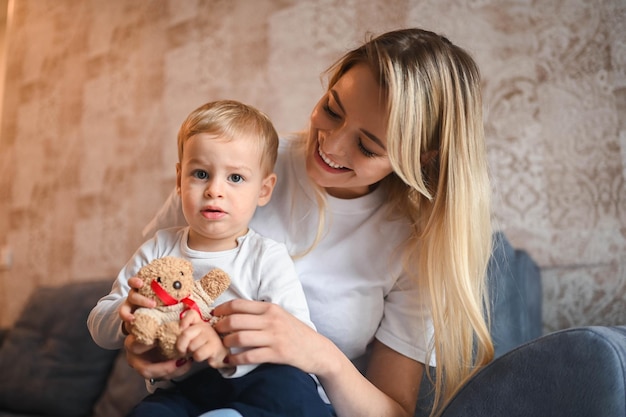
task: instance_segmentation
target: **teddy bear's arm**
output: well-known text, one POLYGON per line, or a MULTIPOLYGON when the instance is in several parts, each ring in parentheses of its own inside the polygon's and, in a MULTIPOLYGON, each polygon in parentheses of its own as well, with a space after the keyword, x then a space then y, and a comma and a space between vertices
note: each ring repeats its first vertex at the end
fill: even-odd
POLYGON ((200 284, 204 291, 208 294, 210 298, 214 300, 218 298, 230 285, 230 279, 228 274, 224 271, 218 268, 215 268, 207 273, 200 281, 200 284))

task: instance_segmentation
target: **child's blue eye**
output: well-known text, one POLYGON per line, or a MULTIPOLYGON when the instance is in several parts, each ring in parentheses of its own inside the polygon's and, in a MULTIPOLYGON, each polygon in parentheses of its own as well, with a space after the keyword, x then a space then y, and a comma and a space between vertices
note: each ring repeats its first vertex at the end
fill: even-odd
POLYGON ((235 183, 239 183, 244 181, 244 179, 241 175, 237 174, 234 174, 230 175, 230 181, 231 181, 235 183))
POLYGON ((208 178, 208 173, 205 171, 201 170, 197 170, 193 172, 193 176, 198 179, 203 180, 208 178))

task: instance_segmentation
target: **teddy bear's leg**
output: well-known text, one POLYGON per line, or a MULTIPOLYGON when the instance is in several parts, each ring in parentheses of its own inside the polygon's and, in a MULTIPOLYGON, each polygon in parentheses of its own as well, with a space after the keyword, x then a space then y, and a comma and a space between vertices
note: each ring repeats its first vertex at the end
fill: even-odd
POLYGON ((168 358, 175 358, 181 355, 176 350, 176 346, 177 339, 180 333, 180 328, 178 322, 169 322, 165 323, 159 327, 156 337, 159 341, 159 345, 163 354, 168 358))
POLYGON ((157 332, 160 324, 155 318, 148 315, 142 314, 135 314, 135 318, 132 329, 132 332, 135 336, 138 342, 148 345, 152 344, 156 339, 157 332))

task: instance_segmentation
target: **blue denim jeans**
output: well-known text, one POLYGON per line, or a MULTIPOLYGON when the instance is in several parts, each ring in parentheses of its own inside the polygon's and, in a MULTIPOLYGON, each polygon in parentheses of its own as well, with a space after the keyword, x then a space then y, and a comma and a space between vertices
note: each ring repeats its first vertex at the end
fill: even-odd
POLYGON ((148 396, 133 409, 128 417, 196 417, 213 410, 225 413, 224 417, 241 415, 247 417, 332 417, 333 413, 330 407, 322 401, 317 391, 317 385, 311 376, 292 366, 264 364, 248 374, 238 378, 223 378, 219 372, 211 368, 199 372, 182 381, 177 382, 175 387, 168 389, 160 389, 148 396), (232 414, 234 410, 237 414, 232 414))

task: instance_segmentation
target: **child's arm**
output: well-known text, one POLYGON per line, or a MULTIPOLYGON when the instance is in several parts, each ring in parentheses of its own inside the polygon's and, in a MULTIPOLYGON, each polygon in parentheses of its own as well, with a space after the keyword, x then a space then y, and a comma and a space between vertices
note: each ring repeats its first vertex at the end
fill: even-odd
POLYGON ((195 362, 207 362, 212 368, 223 368, 229 366, 223 362, 230 351, 224 346, 220 337, 209 322, 205 322, 195 310, 188 310, 179 324, 182 331, 177 340, 176 347, 183 356, 188 357, 192 357, 195 362))
POLYGON ((100 299, 91 311, 87 321, 88 328, 95 343, 106 349, 120 349, 124 343, 126 325, 124 323, 133 319, 132 313, 138 306, 146 306, 147 301, 134 290, 142 284, 138 278, 133 278, 140 268, 159 255, 155 237, 142 245, 135 253, 119 273, 114 282, 110 293, 100 299))
POLYGON ((94 342, 99 346, 106 349, 117 349, 122 348, 125 336, 123 333, 120 318, 118 311, 125 302, 128 294, 128 287, 125 279, 118 277, 112 286, 110 293, 100 299, 90 312, 87 321, 87 325, 94 342))

